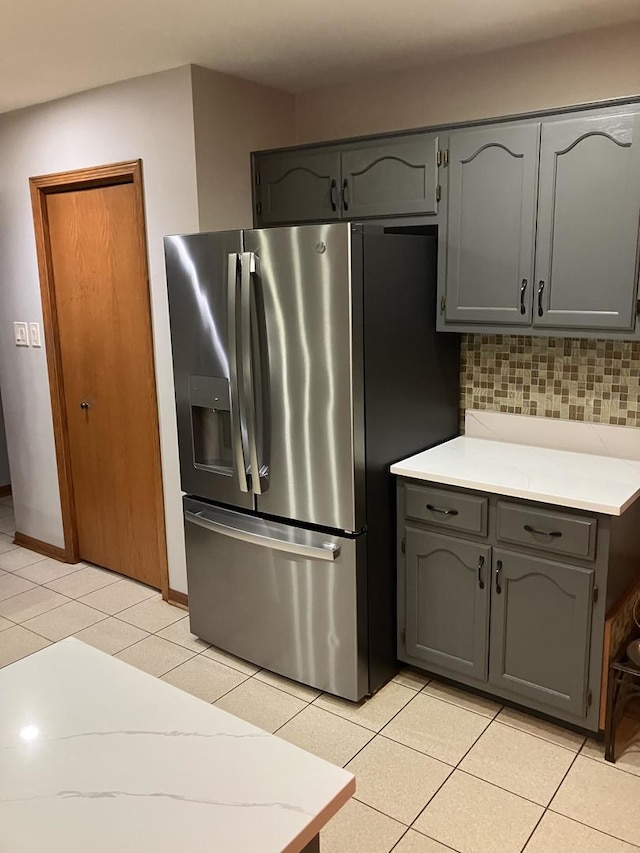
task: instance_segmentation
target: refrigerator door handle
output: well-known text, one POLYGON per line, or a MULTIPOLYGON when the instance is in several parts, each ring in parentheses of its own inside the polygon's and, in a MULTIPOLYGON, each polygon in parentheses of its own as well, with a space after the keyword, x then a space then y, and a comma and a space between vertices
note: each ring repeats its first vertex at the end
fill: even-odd
POLYGON ((246 417, 246 426, 252 490, 255 495, 261 495, 262 491, 260 479, 260 465, 258 457, 257 436, 257 427, 254 376, 254 361, 259 354, 259 346, 257 341, 252 341, 251 325, 252 277, 257 271, 257 258, 255 252, 243 252, 241 258, 242 275, 241 282, 241 333, 242 369, 244 397, 244 409, 246 417), (256 343, 256 352, 252 347, 256 343))
POLYGON ((330 542, 316 546, 277 537, 262 535, 239 525, 226 524, 218 520, 207 517, 206 511, 193 512, 185 510, 185 520, 211 531, 248 543, 312 559, 333 562, 340 556, 340 545, 330 542))
POLYGON ((242 434, 242 403, 239 391, 238 372, 237 310, 236 301, 239 266, 242 258, 236 253, 229 253, 228 258, 228 319, 230 391, 232 435, 233 451, 238 478, 240 490, 245 493, 249 491, 247 476, 242 434))

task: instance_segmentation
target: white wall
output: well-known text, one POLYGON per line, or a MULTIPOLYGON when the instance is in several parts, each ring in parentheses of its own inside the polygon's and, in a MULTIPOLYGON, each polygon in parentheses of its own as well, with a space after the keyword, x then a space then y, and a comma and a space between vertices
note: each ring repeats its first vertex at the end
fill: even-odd
POLYGON ((538 110, 592 101, 640 94, 640 25, 636 24, 558 38, 479 55, 465 57, 306 92, 296 96, 297 141, 302 143, 440 124, 444 124, 538 110))
POLYGON ((186 592, 186 580, 171 357, 162 239, 165 234, 198 230, 198 214, 190 67, 185 67, 119 83, 46 104, 0 116, 0 384, 2 388, 17 530, 35 538, 61 547, 63 536, 45 350, 17 348, 12 344, 12 321, 42 321, 41 304, 28 180, 31 176, 139 158, 143 159, 151 291, 171 588, 186 592))
POLYGON ((227 230, 252 227, 250 156, 251 151, 295 144, 295 103, 293 95, 193 65, 192 70, 196 155, 200 230, 227 230))
POLYGON ((3 413, 2 406, 2 402, 0 397, 0 486, 6 485, 10 484, 10 475, 8 457, 5 434, 3 413))

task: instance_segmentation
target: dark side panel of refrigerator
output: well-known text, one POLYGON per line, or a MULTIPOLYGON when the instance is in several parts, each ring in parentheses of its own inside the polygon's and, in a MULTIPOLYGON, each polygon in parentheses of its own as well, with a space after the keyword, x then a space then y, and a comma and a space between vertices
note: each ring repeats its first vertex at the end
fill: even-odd
POLYGON ((390 464, 456 436, 459 431, 460 359, 459 335, 435 332, 437 239, 433 237, 385 234, 379 226, 364 227, 363 241, 366 493, 367 497, 369 652, 371 691, 375 690, 392 677, 396 669, 396 546, 396 480, 389 472, 390 464))

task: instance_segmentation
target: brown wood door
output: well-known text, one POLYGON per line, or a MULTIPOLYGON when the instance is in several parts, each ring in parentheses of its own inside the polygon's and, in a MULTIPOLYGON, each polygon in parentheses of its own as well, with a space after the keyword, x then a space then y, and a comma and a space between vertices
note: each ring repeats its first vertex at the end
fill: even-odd
POLYGON ((166 585, 166 554, 158 424, 144 230, 138 186, 131 182, 49 192, 46 197, 50 269, 57 323, 57 339, 64 404, 75 517, 80 558, 124 574, 161 589, 166 585))

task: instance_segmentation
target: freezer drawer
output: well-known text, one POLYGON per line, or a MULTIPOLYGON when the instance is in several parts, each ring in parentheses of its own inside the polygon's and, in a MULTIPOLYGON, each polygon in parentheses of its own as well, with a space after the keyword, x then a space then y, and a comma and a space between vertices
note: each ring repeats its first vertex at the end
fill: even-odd
POLYGON ((356 702, 369 692, 366 636, 365 534, 352 539, 308 530, 246 515, 185 497, 184 504, 190 622, 193 633, 220 648, 281 675, 356 702))

